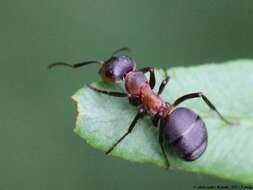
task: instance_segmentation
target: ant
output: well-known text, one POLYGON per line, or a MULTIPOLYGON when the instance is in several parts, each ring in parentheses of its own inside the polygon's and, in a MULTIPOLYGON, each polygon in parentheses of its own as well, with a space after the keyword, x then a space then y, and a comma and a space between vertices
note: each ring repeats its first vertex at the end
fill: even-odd
POLYGON ((48 66, 50 69, 56 66, 67 66, 73 68, 78 68, 90 64, 99 64, 101 65, 99 73, 103 81, 111 83, 116 83, 123 80, 125 85, 126 93, 103 90, 87 85, 91 89, 99 93, 117 97, 127 97, 130 104, 138 106, 138 110, 128 129, 106 152, 106 154, 111 153, 114 149, 126 136, 132 132, 138 120, 142 118, 146 115, 150 116, 155 127, 159 127, 159 142, 161 149, 167 168, 168 168, 170 164, 164 148, 164 139, 168 143, 180 158, 186 161, 193 161, 199 158, 206 150, 208 140, 208 136, 206 126, 201 117, 188 108, 182 107, 176 107, 186 100, 197 98, 201 98, 225 123, 230 125, 233 124, 222 116, 222 115, 205 95, 201 92, 189 93, 178 98, 171 104, 161 99, 160 97, 170 78, 167 74, 165 79, 160 84, 158 92, 153 91, 156 82, 155 77, 154 68, 150 67, 146 67, 141 69, 135 69, 135 62, 130 56, 117 55, 125 51, 130 51, 129 47, 123 47, 123 48, 116 50, 108 60, 95 60, 87 61, 71 65, 63 62, 59 62, 53 63, 48 66), (143 75, 149 71, 149 80, 143 75))

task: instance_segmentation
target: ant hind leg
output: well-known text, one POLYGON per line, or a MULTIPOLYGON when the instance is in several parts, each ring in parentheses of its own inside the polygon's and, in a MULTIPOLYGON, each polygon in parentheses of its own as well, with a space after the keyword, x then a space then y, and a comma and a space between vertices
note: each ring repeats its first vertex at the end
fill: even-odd
POLYGON ((164 124, 163 119, 160 120, 159 129, 159 142, 162 152, 165 162, 166 166, 166 170, 167 169, 170 167, 170 163, 166 154, 164 147, 164 139, 163 134, 164 124))
POLYGON ((216 113, 222 121, 223 121, 227 124, 230 125, 239 124, 236 122, 230 121, 225 118, 224 117, 217 109, 214 105, 204 94, 200 92, 195 92, 197 93, 190 93, 180 97, 174 101, 175 102, 171 105, 174 107, 178 105, 184 101, 187 100, 195 98, 202 98, 202 100, 206 103, 209 108, 216 112, 216 113))

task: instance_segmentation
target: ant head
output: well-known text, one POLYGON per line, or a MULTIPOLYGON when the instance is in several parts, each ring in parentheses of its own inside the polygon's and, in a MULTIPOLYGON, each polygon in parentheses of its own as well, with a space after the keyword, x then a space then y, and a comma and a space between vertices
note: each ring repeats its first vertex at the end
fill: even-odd
POLYGON ((131 57, 127 56, 113 56, 106 61, 105 61, 101 68, 100 67, 99 73, 102 79, 105 81, 114 83, 119 81, 123 79, 127 73, 134 70, 135 68, 135 63, 133 59, 131 57))

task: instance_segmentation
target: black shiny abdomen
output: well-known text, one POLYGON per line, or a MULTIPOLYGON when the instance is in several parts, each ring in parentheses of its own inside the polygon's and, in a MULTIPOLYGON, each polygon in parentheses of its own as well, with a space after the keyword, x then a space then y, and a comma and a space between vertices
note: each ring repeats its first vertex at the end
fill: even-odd
POLYGON ((178 156, 187 161, 192 161, 198 159, 204 152, 207 146, 207 130, 205 124, 201 118, 196 114, 188 108, 181 107, 177 108, 169 115, 164 128, 164 134, 167 141, 178 155, 178 156))

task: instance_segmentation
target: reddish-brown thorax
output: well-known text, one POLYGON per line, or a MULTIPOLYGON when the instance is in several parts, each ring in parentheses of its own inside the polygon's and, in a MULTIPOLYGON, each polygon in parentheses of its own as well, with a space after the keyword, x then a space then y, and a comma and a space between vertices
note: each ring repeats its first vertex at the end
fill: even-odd
POLYGON ((165 117, 171 110, 171 109, 155 92, 151 89, 148 81, 145 76, 142 72, 130 71, 132 72, 127 73, 125 77, 125 87, 129 95, 139 99, 142 104, 147 112, 151 115, 153 116, 158 113, 162 116, 165 117))

